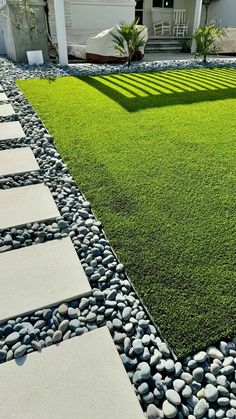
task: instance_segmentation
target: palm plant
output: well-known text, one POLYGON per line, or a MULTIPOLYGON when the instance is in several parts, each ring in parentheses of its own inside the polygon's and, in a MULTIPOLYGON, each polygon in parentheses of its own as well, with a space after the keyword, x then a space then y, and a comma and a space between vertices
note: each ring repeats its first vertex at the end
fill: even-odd
POLYGON ((138 19, 131 23, 132 24, 127 23, 123 23, 119 26, 118 33, 112 34, 114 44, 118 55, 123 55, 127 56, 127 63, 129 67, 132 59, 134 55, 141 52, 140 50, 145 44, 145 37, 141 35, 144 30, 144 26, 143 28, 138 27, 138 23, 139 19, 138 19))
POLYGON ((220 51, 220 47, 215 45, 215 39, 217 38, 223 41, 223 39, 227 36, 225 30, 222 28, 217 27, 214 21, 210 23, 210 24, 203 27, 199 27, 198 29, 193 36, 192 39, 196 44, 197 50, 196 56, 202 56, 203 58, 203 62, 206 63, 207 61, 207 55, 212 54, 216 54, 220 51))

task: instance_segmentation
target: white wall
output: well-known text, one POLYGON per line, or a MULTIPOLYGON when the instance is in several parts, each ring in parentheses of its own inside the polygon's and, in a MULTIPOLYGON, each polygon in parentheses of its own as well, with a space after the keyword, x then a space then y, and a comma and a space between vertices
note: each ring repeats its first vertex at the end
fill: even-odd
MULTIPOLYGON (((135 16, 135 0, 65 0, 66 27, 67 31, 67 42, 77 44, 85 44, 88 38, 97 34, 102 31, 122 22, 130 22, 134 20, 135 16)), ((49 0, 50 18, 50 26, 53 39, 56 40, 55 21, 53 10, 53 0, 49 0)))
MULTIPOLYGON (((213 3, 212 3, 210 7, 209 8, 209 16, 208 20, 209 22, 213 20, 213 19, 217 19, 218 24, 222 27, 236 27, 236 0, 219 0, 213 3)), ((202 22, 203 23, 204 22, 205 14, 205 9, 203 5, 202 22)))

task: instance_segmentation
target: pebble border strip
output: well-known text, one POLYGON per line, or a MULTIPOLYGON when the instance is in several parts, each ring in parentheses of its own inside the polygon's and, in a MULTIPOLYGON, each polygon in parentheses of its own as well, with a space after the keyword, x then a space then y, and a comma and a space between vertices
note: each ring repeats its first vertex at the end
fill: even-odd
MULTIPOLYGON (((0 326, 0 363, 10 360, 100 327, 106 324, 109 329, 138 398, 148 419, 184 417, 191 419, 210 418, 236 418, 236 338, 229 342, 222 341, 216 346, 188 357, 181 362, 174 360, 166 343, 161 339, 126 276, 123 265, 118 262, 101 228, 101 223, 95 219, 89 203, 79 191, 67 168, 53 144, 52 138, 48 133, 37 115, 14 83, 15 78, 54 77, 67 75, 96 74, 105 74, 128 71, 124 66, 75 66, 71 69, 64 69, 57 66, 44 66, 37 68, 17 66, 6 60, 1 60, 0 67, 2 77, 0 81, 17 114, 1 119, 5 121, 20 120, 26 134, 26 139, 0 142, 0 149, 31 146, 40 167, 40 171, 16 176, 0 177, 0 185, 2 189, 44 182, 48 185, 58 206, 61 217, 54 222, 28 224, 23 228, 14 228, 0 231, 0 252, 64 237, 69 234, 90 282, 93 292, 91 297, 64 303, 57 307, 39 310, 23 318, 15 318, 0 326)), ((130 71, 149 71, 178 68, 196 68, 201 66, 200 62, 181 61, 170 63, 145 63, 131 66, 130 71)), ((211 60, 210 66, 236 66, 236 60, 211 60)))

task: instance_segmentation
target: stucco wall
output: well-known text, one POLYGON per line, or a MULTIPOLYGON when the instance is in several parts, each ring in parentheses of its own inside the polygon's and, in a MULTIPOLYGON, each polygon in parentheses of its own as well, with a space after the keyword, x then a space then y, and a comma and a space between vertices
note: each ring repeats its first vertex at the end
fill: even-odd
MULTIPOLYGON (((122 22, 130 22, 134 20, 135 14, 135 0, 66 0, 65 3, 66 30, 67 30, 67 42, 77 44, 85 44, 88 38, 97 34, 102 31, 122 22)), ((53 0, 49 0, 50 20, 50 26, 53 39, 56 41, 55 21, 55 17, 53 9, 53 0)))
MULTIPOLYGON (((236 0, 219 0, 213 3, 212 3, 210 7, 209 8, 209 16, 208 20, 209 22, 213 20, 213 19, 217 19, 218 24, 223 27, 236 27, 236 0)), ((202 19, 202 23, 204 22, 205 14, 205 8, 203 8, 202 19)))

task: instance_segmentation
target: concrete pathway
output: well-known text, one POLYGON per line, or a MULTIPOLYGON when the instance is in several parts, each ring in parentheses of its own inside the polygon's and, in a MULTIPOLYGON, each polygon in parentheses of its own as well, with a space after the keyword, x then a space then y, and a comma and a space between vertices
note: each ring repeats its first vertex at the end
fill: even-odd
POLYGON ((18 121, 13 121, 15 122, 4 122, 0 123, 0 141, 3 141, 13 139, 25 138, 25 134, 21 125, 18 121))
MULTIPOLYGON (((1 378, 0 383, 0 410, 6 418, 31 419, 75 418, 88 419, 143 419, 144 415, 107 327, 104 327, 53 346, 46 348, 39 352, 28 354, 26 358, 21 356, 26 352, 26 345, 19 346, 17 342, 19 333, 15 331, 8 336, 8 344, 20 352, 16 359, 0 365, 1 378)), ((70 238, 66 237, 60 240, 56 240, 8 251, 0 254, 0 323, 8 319, 23 316, 38 309, 51 306, 83 296, 91 295, 91 287, 70 238)), ((60 214, 49 189, 44 183, 28 186, 0 190, 0 229, 11 228, 29 223, 58 218, 60 214)), ((40 169, 30 148, 20 148, 0 152, 0 176, 24 173, 40 169)), ((0 126, 0 141, 22 138, 25 134, 19 122, 2 122, 0 126)), ((0 117, 14 114, 14 110, 10 104, 0 104, 0 117)))
POLYGON ((12 174, 17 174, 34 171, 39 170, 38 164, 30 147, 23 147, 25 148, 20 148, 0 151, 0 176, 6 176, 12 174))

